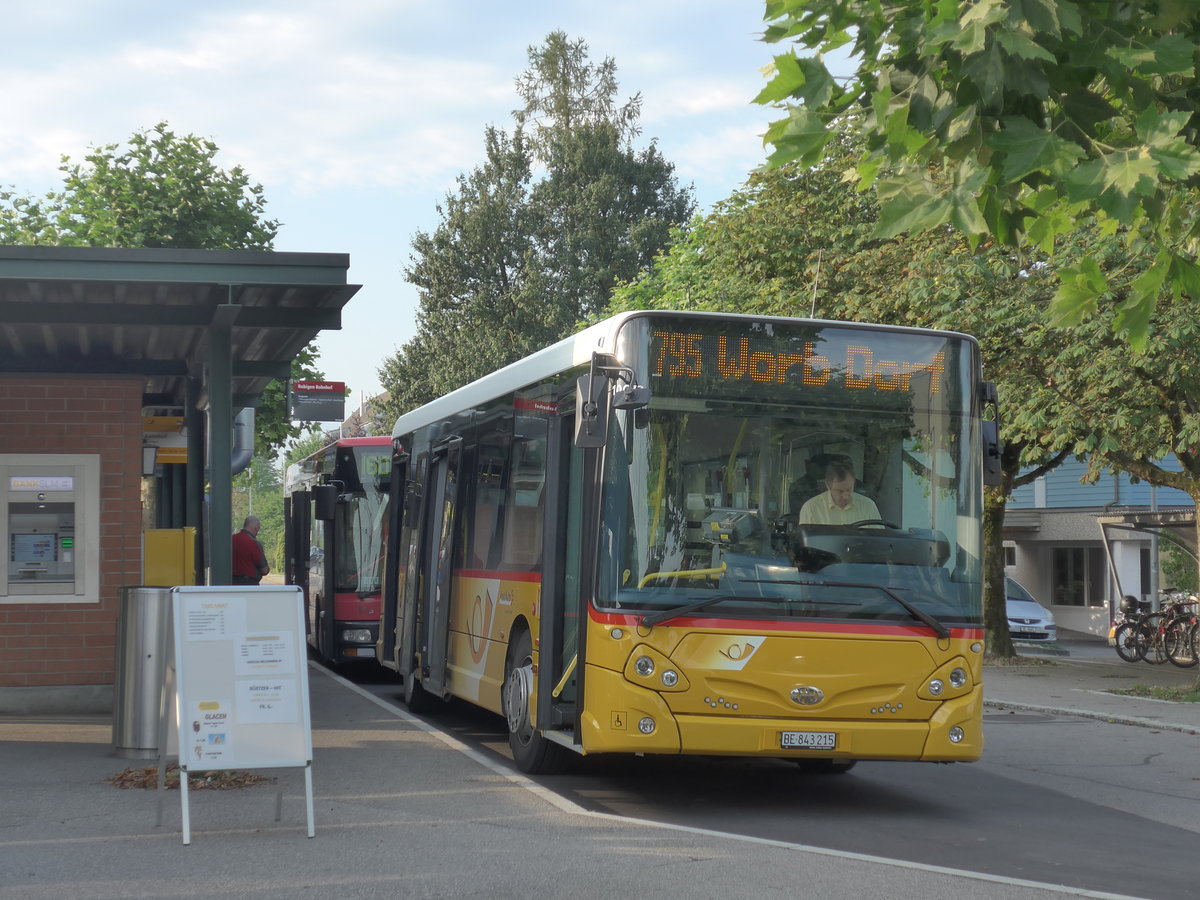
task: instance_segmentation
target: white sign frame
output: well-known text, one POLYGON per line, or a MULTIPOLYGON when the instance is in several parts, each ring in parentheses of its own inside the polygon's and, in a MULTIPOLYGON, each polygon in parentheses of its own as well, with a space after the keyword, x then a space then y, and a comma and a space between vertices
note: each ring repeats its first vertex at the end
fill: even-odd
MULTIPOLYGON (((308 836, 313 838, 312 745, 303 592, 297 585, 172 587, 171 592, 172 647, 164 682, 159 747, 159 825, 161 821, 161 793, 165 785, 165 764, 168 753, 178 756, 184 845, 191 843, 187 771, 304 767, 308 836)), ((276 803, 276 821, 280 818, 281 795, 276 803)))

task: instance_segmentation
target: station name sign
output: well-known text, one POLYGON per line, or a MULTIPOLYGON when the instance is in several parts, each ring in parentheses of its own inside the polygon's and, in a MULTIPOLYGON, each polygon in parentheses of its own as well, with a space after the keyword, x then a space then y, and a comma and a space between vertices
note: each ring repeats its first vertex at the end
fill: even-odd
POLYGON ((289 414, 291 419, 302 421, 342 421, 345 417, 346 383, 338 381, 315 381, 306 380, 292 382, 289 394, 289 414))

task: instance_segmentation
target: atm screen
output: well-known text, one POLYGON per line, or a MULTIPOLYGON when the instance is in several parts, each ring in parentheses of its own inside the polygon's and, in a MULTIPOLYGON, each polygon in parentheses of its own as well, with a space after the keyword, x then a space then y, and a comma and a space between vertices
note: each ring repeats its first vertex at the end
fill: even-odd
POLYGON ((57 561, 56 547, 57 543, 55 534, 39 533, 12 533, 11 539, 10 561, 16 563, 48 563, 57 561))

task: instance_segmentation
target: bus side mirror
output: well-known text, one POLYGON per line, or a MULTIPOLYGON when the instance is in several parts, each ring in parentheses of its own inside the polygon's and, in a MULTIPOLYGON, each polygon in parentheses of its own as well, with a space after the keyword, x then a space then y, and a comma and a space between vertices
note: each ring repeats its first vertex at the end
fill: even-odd
POLYGON ((331 520, 335 518, 338 490, 336 485, 329 484, 316 486, 312 488, 315 518, 322 520, 331 520))
POLYGON ((991 420, 981 421, 983 445, 983 477, 985 486, 998 487, 1002 481, 1001 450, 998 423, 991 420))
POLYGON ((601 448, 605 445, 608 427, 610 388, 608 378, 593 371, 579 377, 576 384, 575 423, 575 446, 581 449, 601 448))
POLYGON ((636 374, 631 367, 621 364, 614 355, 594 352, 588 373, 577 380, 576 391, 576 417, 575 446, 582 449, 597 448, 604 446, 607 434, 610 409, 634 411, 636 424, 636 413, 646 409, 651 399, 651 390, 638 384, 636 374))
POLYGON ((979 399, 982 413, 986 414, 988 407, 993 410, 993 418, 981 420, 981 434, 983 446, 983 478, 985 486, 994 487, 1000 486, 1002 482, 1002 463, 1001 459, 1002 447, 999 433, 1001 414, 996 383, 988 381, 984 381, 979 383, 979 399))

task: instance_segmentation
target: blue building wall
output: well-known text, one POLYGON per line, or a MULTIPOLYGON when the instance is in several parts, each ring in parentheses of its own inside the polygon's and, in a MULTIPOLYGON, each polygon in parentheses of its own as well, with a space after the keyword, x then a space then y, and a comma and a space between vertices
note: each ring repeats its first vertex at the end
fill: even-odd
MULTIPOLYGON (((1087 484, 1080 481, 1087 470, 1087 463, 1071 458, 1044 477, 1045 501, 1039 505, 1035 483, 1024 485, 1016 489, 1007 505, 1008 509, 1063 508, 1098 508, 1110 505, 1148 507, 1151 503, 1151 486, 1144 482, 1135 483, 1128 475, 1105 473, 1095 483, 1087 484)), ((1184 492, 1175 489, 1158 487, 1154 501, 1158 507, 1193 505, 1190 497, 1184 492)), ((1178 471, 1180 466, 1172 456, 1163 466, 1169 470, 1178 471)))

